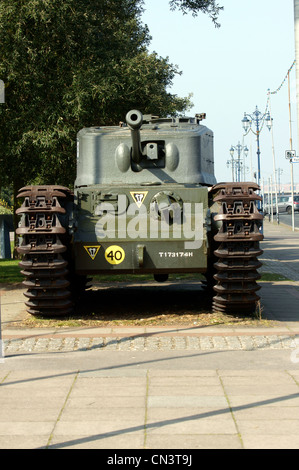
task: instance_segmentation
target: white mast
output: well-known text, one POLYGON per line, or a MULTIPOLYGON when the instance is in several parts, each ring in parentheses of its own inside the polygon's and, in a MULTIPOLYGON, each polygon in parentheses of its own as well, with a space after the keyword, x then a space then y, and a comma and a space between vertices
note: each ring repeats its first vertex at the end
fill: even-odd
MULTIPOLYGON (((294 0, 294 17, 295 39, 295 49, 296 71, 296 92, 297 114, 297 119, 298 139, 299 137, 299 131, 298 127, 299 121, 299 0, 294 0)), ((299 145, 298 148, 299 150, 299 145)))

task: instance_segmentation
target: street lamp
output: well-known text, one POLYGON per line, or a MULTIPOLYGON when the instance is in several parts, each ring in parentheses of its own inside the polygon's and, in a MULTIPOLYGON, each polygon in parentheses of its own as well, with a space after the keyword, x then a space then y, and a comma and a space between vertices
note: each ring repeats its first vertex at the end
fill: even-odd
POLYGON ((269 111, 264 113, 264 114, 259 111, 257 105, 255 110, 252 114, 244 113, 244 117, 242 120, 242 125, 244 129, 246 134, 251 130, 257 137, 257 155, 258 165, 257 184, 260 185, 261 172, 260 171, 260 146, 259 137, 261 132, 263 128, 264 122, 270 131, 272 127, 272 119, 270 115, 269 111), (252 124, 255 123, 256 131, 252 130, 252 124))
POLYGON ((282 175, 283 171, 283 169, 279 168, 275 170, 277 175, 278 175, 278 191, 280 195, 281 192, 281 187, 280 176, 282 175))
POLYGON ((232 168, 232 182, 236 181, 235 180, 234 174, 235 166, 235 161, 233 157, 234 152, 233 151, 231 147, 230 152, 231 156, 231 160, 228 160, 227 162, 227 166, 228 168, 230 164, 232 168))
MULTIPOLYGON (((236 161, 236 181, 240 182, 241 180, 241 167, 242 163, 240 159, 242 150, 244 153, 245 157, 247 157, 249 151, 247 147, 240 144, 240 142, 237 142, 239 143, 235 146, 232 145, 230 149, 230 154, 233 162, 234 151, 236 150, 237 152, 238 158, 236 161)), ((244 161, 244 165, 245 167, 245 163, 244 161)))

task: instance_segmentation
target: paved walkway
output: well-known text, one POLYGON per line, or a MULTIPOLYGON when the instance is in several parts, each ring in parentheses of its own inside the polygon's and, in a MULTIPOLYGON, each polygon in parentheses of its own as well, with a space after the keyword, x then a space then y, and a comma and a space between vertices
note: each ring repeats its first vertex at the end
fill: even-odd
POLYGON ((134 456, 132 449, 170 449, 182 449, 181 454, 191 454, 189 449, 214 448, 251 449, 256 448, 299 448, 299 263, 298 256, 299 234, 283 226, 270 225, 266 220, 264 230, 265 235, 262 271, 283 274, 288 280, 264 283, 260 292, 264 318, 270 319, 269 326, 249 327, 155 328, 69 328, 20 330, 9 325, 11 321, 21 319, 24 314, 24 302, 22 289, 6 290, 2 293, 2 344, 4 352, 0 365, 0 448, 94 448, 111 449, 111 457, 115 456, 115 449, 127 449, 128 455, 134 456))
POLYGON ((266 272, 279 273, 291 280, 299 282, 299 229, 293 232, 291 228, 283 224, 278 225, 276 224, 272 224, 265 219, 264 222, 264 228, 265 240, 261 243, 264 250, 263 254, 260 258, 264 264, 262 271, 266 272))

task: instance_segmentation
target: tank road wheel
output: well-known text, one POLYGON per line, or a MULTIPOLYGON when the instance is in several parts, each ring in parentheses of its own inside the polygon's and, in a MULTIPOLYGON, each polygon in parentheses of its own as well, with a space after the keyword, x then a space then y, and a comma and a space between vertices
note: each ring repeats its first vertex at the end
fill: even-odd
POLYGON ((220 183, 213 187, 214 198, 220 205, 220 212, 214 217, 216 221, 221 221, 221 227, 214 237, 215 241, 219 244, 214 253, 217 258, 215 265, 217 272, 213 277, 217 282, 213 287, 216 293, 213 299, 213 311, 231 313, 253 313, 260 298, 256 293, 260 288, 256 281, 261 277, 256 270, 263 265, 257 259, 263 252, 259 246, 259 242, 264 238, 260 230, 262 226, 263 215, 258 210, 256 202, 262 198, 254 192, 260 188, 254 183, 220 183))
POLYGON ((28 308, 28 312, 33 315, 52 316, 64 316, 72 312, 72 306, 70 288, 67 269, 68 263, 64 256, 67 250, 68 237, 66 227, 66 205, 72 201, 72 194, 69 189, 61 186, 31 186, 20 189, 18 197, 24 198, 22 206, 15 212, 22 217, 16 233, 22 237, 22 243, 16 250, 24 257, 19 264, 22 269, 21 273, 26 277, 23 284, 27 289, 25 295, 27 299, 25 303, 28 308), (64 221, 62 226, 61 220, 64 221))

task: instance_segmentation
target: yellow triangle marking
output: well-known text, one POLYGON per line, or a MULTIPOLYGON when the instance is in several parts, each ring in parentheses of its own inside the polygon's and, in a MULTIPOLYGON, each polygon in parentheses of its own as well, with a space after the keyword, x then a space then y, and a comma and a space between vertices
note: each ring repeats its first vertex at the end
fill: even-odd
POLYGON ((98 245, 96 246, 84 246, 84 247, 88 254, 91 258, 93 260, 94 260, 101 246, 102 245, 98 245))
POLYGON ((130 193, 132 197, 138 208, 140 208, 142 204, 143 204, 146 197, 148 193, 148 191, 131 191, 130 193))

